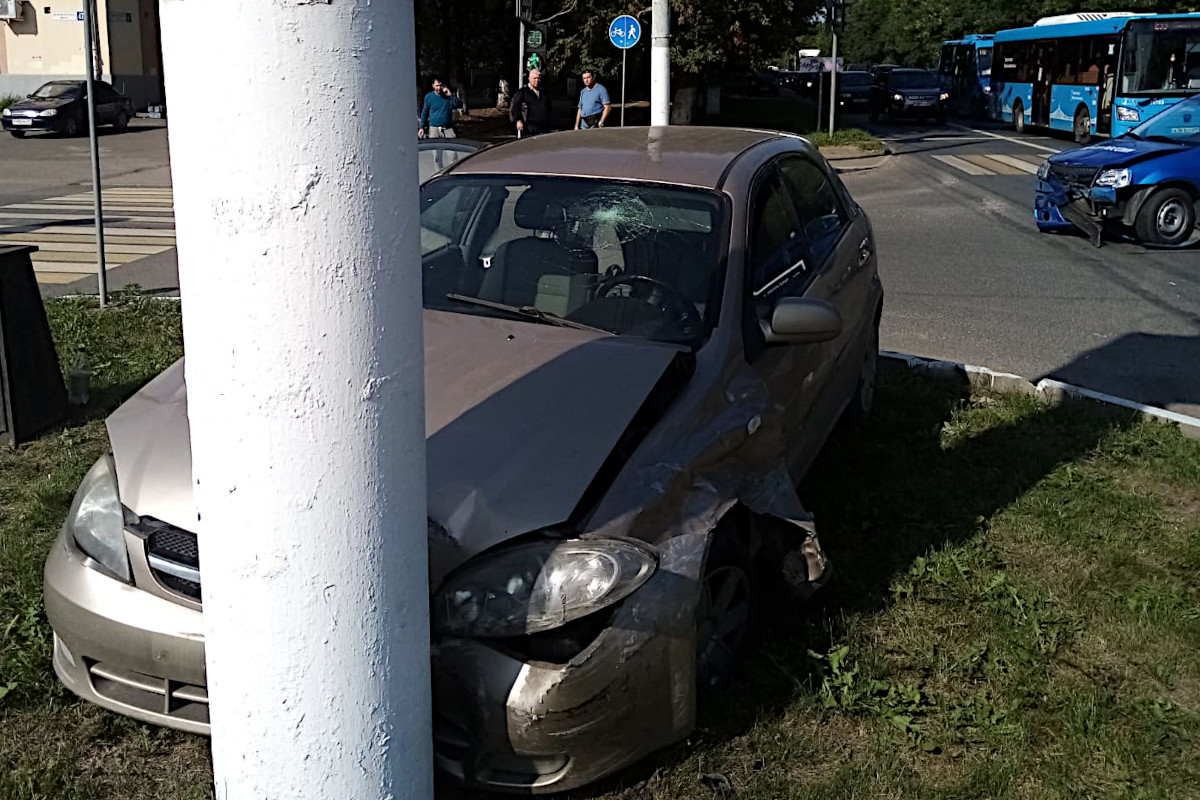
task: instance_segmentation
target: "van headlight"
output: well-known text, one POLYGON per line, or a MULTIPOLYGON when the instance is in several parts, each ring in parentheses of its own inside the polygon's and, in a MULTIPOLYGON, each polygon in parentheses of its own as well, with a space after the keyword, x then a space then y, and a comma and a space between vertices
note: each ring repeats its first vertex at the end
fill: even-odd
POLYGON ((1050 170, 1050 162, 1046 160, 1038 167, 1037 176, 1040 180, 1046 180, 1049 178, 1050 170))
POLYGON ((1122 168, 1102 171, 1096 178, 1093 185, 1099 187, 1105 187, 1117 189, 1129 186, 1131 182, 1131 173, 1129 169, 1122 168))
POLYGON ((892 99, 897 102, 904 102, 904 96, 899 93, 894 94, 892 99))
POLYGON ((114 464, 110 455, 105 455, 96 462, 84 478, 76 494, 65 523, 66 528, 79 548, 94 561, 100 570, 127 583, 131 582, 130 567, 124 532, 124 513, 119 497, 114 464))
POLYGON ((1140 112, 1136 109, 1117 105, 1116 110, 1117 119, 1122 122, 1140 122, 1140 112))
POLYGON ((939 97, 941 101, 945 101, 949 100, 950 96, 948 92, 942 92, 939 97))
POLYGON ((589 540, 544 541, 514 546, 482 556, 452 575, 434 598, 432 612, 434 631, 439 634, 493 638, 519 636, 553 629, 616 603, 638 589, 653 575, 658 561, 647 547, 627 540, 599 539, 589 540))

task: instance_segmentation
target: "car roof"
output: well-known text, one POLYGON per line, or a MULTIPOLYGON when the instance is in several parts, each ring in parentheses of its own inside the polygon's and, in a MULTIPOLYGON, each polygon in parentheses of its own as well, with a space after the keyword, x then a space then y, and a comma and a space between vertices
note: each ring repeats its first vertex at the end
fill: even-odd
POLYGON ((510 174, 549 175, 650 181, 718 189, 729 167, 742 153, 759 144, 789 136, 775 131, 689 126, 659 126, 616 128, 581 131, 567 131, 522 139, 481 151, 460 162, 447 172, 455 175, 474 174, 510 174))

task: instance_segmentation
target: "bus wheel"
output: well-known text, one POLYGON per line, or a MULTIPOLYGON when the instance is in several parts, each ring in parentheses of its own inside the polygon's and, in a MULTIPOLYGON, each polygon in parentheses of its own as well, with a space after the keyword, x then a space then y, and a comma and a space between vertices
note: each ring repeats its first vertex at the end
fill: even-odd
POLYGON ((1077 144, 1086 145, 1091 141, 1091 121, 1090 114, 1084 106, 1080 106, 1076 113, 1074 120, 1074 139, 1077 144))
POLYGON ((1177 246, 1183 244, 1192 236, 1196 223, 1195 201, 1189 193, 1179 188, 1170 187, 1158 190, 1148 198, 1138 213, 1135 224, 1135 231, 1139 239, 1144 243, 1163 246, 1177 246))
POLYGON ((1024 133, 1026 127, 1024 117, 1023 103, 1020 100, 1014 101, 1012 113, 1014 130, 1018 133, 1024 133))

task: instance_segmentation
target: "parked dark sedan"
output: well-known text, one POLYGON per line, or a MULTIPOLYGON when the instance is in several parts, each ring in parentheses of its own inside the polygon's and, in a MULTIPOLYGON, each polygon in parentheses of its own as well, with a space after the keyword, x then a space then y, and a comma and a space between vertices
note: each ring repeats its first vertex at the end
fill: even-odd
MULTIPOLYGON (((0 119, 3 129, 17 138, 23 138, 29 131, 56 132, 71 136, 86 132, 88 125, 87 90, 85 80, 60 80, 46 83, 24 99, 13 104, 4 110, 0 119)), ((111 125, 118 131, 124 130, 136 113, 129 98, 119 93, 108 83, 96 80, 96 125, 111 125)))
POLYGON ((903 116, 936 118, 940 122, 944 121, 949 94, 942 90, 938 76, 928 70, 904 68, 891 68, 878 71, 871 91, 870 118, 876 122, 881 115, 886 115, 890 118, 903 116))
POLYGON ((873 78, 870 72, 864 71, 846 71, 838 74, 838 104, 839 114, 858 113, 865 113, 869 111, 873 78))
POLYGON ((1169 108, 1122 136, 1087 147, 1061 152, 1050 157, 1039 170, 1034 215, 1039 229, 1046 232, 1075 228, 1087 234, 1098 247, 1105 233, 1129 235, 1143 243, 1167 248, 1194 244, 1200 235, 1197 225, 1197 205, 1200 201, 1200 94, 1169 108))

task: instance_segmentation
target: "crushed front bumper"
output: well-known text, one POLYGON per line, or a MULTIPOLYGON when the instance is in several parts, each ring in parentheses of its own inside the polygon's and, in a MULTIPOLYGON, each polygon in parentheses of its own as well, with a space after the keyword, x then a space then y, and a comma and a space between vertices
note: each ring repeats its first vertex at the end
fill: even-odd
POLYGON ((1068 187, 1052 178, 1038 179, 1034 216, 1039 229, 1045 231, 1076 229, 1088 236, 1095 245, 1099 245, 1104 231, 1109 225, 1123 223, 1128 204, 1118 194, 1116 190, 1108 187, 1068 187))
MULTIPOLYGON (((446 639, 433 643, 436 765, 469 786, 527 793, 559 792, 594 781, 688 735, 695 723, 695 656, 694 622, 709 534, 691 534, 672 538, 659 549, 659 567, 650 580, 618 605, 594 639, 564 663, 538 662, 506 646, 477 640, 446 639)), ((209 722, 201 612, 126 584, 87 565, 88 558, 64 531, 56 541, 45 568, 45 602, 55 637, 54 668, 62 683, 83 699, 143 721, 208 735, 209 722)))

